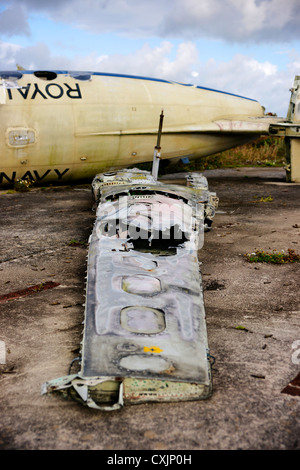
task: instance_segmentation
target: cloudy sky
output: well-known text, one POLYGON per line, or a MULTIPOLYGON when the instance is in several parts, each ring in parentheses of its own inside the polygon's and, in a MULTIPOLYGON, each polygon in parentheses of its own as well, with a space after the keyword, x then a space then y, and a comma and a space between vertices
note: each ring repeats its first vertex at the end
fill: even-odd
POLYGON ((49 0, 0 0, 0 70, 16 70, 16 63, 27 69, 44 70, 55 69, 122 73, 156 77, 204 86, 239 94, 256 99, 269 111, 285 117, 295 74, 300 76, 300 0, 49 0))

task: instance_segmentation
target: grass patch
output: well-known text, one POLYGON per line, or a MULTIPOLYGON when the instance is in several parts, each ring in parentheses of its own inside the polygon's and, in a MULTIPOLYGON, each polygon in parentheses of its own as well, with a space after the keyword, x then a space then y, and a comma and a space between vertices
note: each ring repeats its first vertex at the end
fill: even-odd
POLYGON ((189 165, 184 165, 185 167, 189 167, 194 164, 197 167, 192 169, 202 171, 208 169, 246 167, 280 167, 286 164, 285 153, 285 146, 284 139, 280 137, 261 136, 253 142, 237 147, 228 150, 217 154, 206 157, 198 161, 193 162, 189 165))
POLYGON ((68 242, 69 247, 70 246, 75 247, 86 246, 86 242, 75 240, 77 239, 73 239, 68 242))
MULTIPOLYGON (((176 164, 176 168, 172 168, 172 172, 178 172, 201 171, 222 168, 253 167, 281 167, 286 165, 285 152, 285 145, 283 137, 261 136, 256 140, 244 145, 236 147, 220 153, 201 158, 197 160, 191 160, 189 164, 184 164, 181 160, 176 164)), ((135 166, 143 170, 151 171, 152 165, 152 161, 135 166)), ((159 174, 162 175, 169 172, 168 167, 164 165, 162 160, 159 169, 159 174)), ((163 139, 162 141, 162 155, 163 153, 163 139)))
POLYGON ((300 255, 296 253, 294 249, 288 249, 287 253, 280 251, 274 250, 270 252, 267 252, 263 250, 257 250, 253 253, 248 253, 244 255, 248 262, 255 263, 267 263, 280 264, 289 263, 300 262, 300 255))
POLYGON ((271 195, 270 195, 266 197, 262 197, 259 199, 255 199, 257 200, 253 201, 253 203, 264 202, 273 202, 273 199, 271 195))
POLYGON ((16 190, 12 189, 9 190, 4 193, 7 194, 15 194, 16 192, 16 190))

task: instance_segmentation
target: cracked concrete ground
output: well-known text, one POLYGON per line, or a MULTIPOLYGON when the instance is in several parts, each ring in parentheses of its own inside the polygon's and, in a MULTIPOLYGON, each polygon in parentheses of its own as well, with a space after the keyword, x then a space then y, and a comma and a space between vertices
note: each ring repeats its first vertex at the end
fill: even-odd
MULTIPOLYGON (((1 227, 0 278, 0 296, 35 286, 41 287, 30 295, 0 302, 0 422, 0 449, 27 450, 171 450, 291 450, 300 448, 300 396, 281 392, 299 373, 300 349, 299 264, 249 264, 243 255, 256 249, 300 251, 300 185, 287 183, 282 169, 211 170, 204 173, 208 178, 210 190, 217 192, 220 202, 212 232, 206 233, 204 248, 199 252, 203 280, 210 354, 216 359, 213 368, 213 395, 209 400, 195 402, 148 404, 125 407, 119 411, 110 413, 88 409, 77 403, 55 396, 40 395, 40 387, 44 382, 67 374, 71 361, 78 356, 83 326, 84 283, 88 238, 94 222, 90 186, 36 188, 27 193, 10 194, 0 190, 1 227), (41 288, 49 280, 60 285, 46 290, 41 288), (271 202, 258 202, 269 196, 273 197, 271 202)), ((169 179, 184 183, 179 174, 169 179)))

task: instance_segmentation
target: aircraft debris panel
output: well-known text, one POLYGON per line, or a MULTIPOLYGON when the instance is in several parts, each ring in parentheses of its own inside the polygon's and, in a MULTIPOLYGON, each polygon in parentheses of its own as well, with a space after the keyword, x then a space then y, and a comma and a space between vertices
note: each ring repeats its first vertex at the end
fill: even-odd
POLYGON ((83 335, 80 373, 45 383, 44 392, 61 392, 72 396, 92 408, 114 410, 124 405, 149 401, 172 401, 206 399, 211 395, 212 390, 209 352, 201 277, 197 255, 203 244, 205 229, 209 230, 218 202, 217 194, 209 192, 206 178, 198 174, 188 174, 186 187, 158 182, 147 172, 135 169, 97 175, 93 182, 93 192, 98 203, 94 228, 89 243, 84 330, 83 335))
POLYGON ((286 156, 287 164, 286 168, 288 181, 298 183, 300 182, 300 139, 299 141, 300 133, 300 76, 295 76, 293 87, 290 89, 291 93, 287 116, 286 120, 282 122, 272 124, 270 127, 270 134, 274 136, 280 136, 285 138, 286 148, 286 156))

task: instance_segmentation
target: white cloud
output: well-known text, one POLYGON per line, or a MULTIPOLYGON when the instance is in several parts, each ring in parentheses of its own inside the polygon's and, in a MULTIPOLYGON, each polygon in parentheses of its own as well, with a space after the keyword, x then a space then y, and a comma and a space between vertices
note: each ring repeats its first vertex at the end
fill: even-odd
POLYGON ((11 43, 0 42, 0 64, 5 64, 5 68, 6 70, 10 68, 15 71, 16 64, 15 59, 18 53, 23 48, 19 45, 11 43))
POLYGON ((300 10, 299 0, 215 0, 200 2, 196 0, 185 0, 183 4, 182 0, 174 0, 173 7, 166 16, 163 16, 163 20, 160 26, 161 33, 167 35, 186 36, 190 38, 208 37, 221 39, 229 41, 249 41, 253 42, 266 41, 280 42, 294 38, 299 38, 300 34, 299 28, 300 10))
POLYGON ((213 59, 208 61, 199 68, 199 84, 256 99, 265 107, 267 112, 274 112, 283 117, 285 117, 287 110, 290 95, 289 91, 296 73, 294 68, 292 74, 290 68, 284 71, 280 71, 275 64, 268 62, 260 62, 252 58, 242 54, 237 54, 233 58, 227 62, 219 62, 213 59))
POLYGON ((10 56, 14 57, 18 51, 22 50, 22 46, 18 45, 18 44, 2 42, 0 40, 0 60, 1 60, 5 59, 10 56))
POLYGON ((268 62, 264 62, 262 63, 254 59, 250 59, 246 60, 246 67, 247 67, 254 72, 260 72, 264 73, 266 77, 269 76, 275 75, 277 72, 277 66, 268 62))
POLYGON ((71 66, 71 62, 67 57, 61 56, 53 56, 48 46, 42 42, 29 47, 23 47, 17 44, 0 42, 0 70, 16 70, 16 64, 20 65, 25 68, 36 70, 46 68, 52 69, 67 68, 71 66))
POLYGON ((249 41, 253 42, 268 41, 277 42, 300 38, 300 7, 299 0, 164 0, 99 0, 53 0, 49 2, 44 2, 40 0, 4 0, 1 2, 9 8, 0 15, 0 27, 2 17, 6 16, 0 31, 12 34, 17 31, 24 34, 29 34, 29 28, 24 11, 28 14, 39 13, 47 16, 54 21, 58 21, 94 33, 103 33, 112 32, 135 37, 158 36, 167 38, 180 37, 184 40, 208 37, 231 41, 249 41), (18 11, 19 15, 12 13, 18 11))
POLYGON ((172 58, 174 46, 168 41, 163 41, 158 47, 151 47, 146 43, 139 49, 132 53, 123 55, 122 54, 102 55, 98 56, 96 52, 94 52, 85 57, 78 56, 74 59, 73 64, 77 69, 129 74, 156 77, 177 81, 190 81, 192 74, 192 68, 198 61, 198 53, 195 44, 188 42, 181 43, 175 51, 175 56, 172 58))

